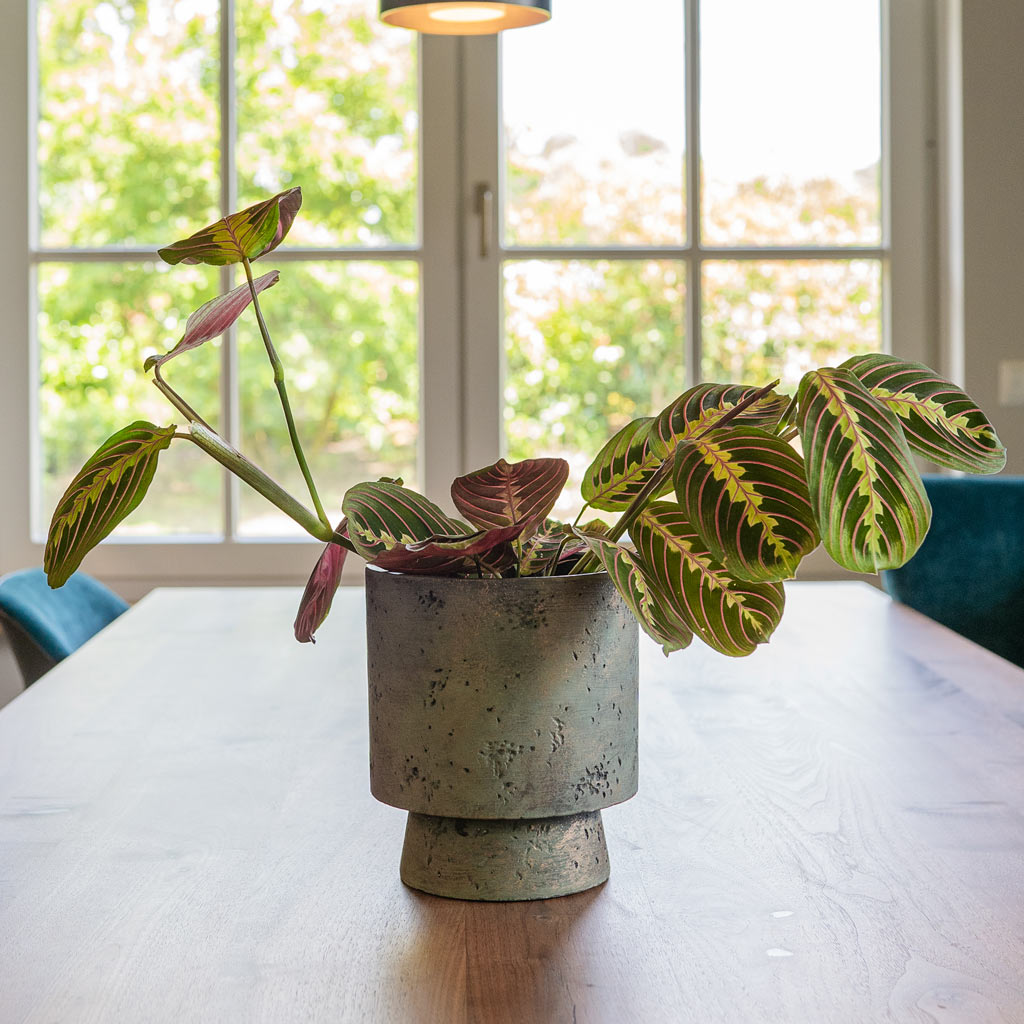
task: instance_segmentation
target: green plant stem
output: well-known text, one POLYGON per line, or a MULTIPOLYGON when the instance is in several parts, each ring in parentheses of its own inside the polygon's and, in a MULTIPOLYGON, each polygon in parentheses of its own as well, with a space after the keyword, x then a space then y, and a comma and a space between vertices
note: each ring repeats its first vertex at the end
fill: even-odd
POLYGON ((205 452, 268 500, 314 537, 326 543, 334 542, 356 554, 352 541, 342 536, 329 525, 325 525, 308 509, 296 500, 262 470, 230 445, 214 431, 206 425, 194 422, 190 426, 189 438, 205 452))
POLYGON ((192 423, 197 423, 208 429, 212 429, 206 421, 168 384, 162 377, 159 365, 154 365, 154 384, 175 408, 192 423))
MULTIPOLYGON (((664 485, 673 468, 675 449, 665 458, 627 508, 605 536, 610 541, 616 541, 631 528, 648 503, 664 485)), ((741 402, 726 411, 721 418, 696 435, 695 439, 703 437, 713 430, 722 429, 750 406, 768 394, 778 385, 779 381, 775 381, 753 392, 741 402)), ((573 575, 594 571, 599 567, 600 563, 596 556, 589 554, 582 557, 568 574, 573 575)))
POLYGON ((250 262, 243 256, 242 263, 253 299, 254 307, 260 332, 272 367, 275 386, 278 391, 294 453, 308 488, 317 516, 322 524, 333 530, 324 510, 302 449, 287 393, 283 366, 274 346, 264 319, 254 284, 250 262))

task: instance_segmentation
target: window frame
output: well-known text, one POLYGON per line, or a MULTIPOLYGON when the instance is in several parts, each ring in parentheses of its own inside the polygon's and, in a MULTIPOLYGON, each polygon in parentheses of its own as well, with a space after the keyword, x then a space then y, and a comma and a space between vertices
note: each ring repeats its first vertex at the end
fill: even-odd
MULTIPOLYGON (((311 258, 411 260, 420 271, 420 479, 427 495, 445 501, 453 476, 494 460, 502 449, 502 260, 531 254, 532 248, 503 246, 497 202, 491 205, 490 252, 480 255, 481 218, 474 202, 478 183, 500 184, 498 40, 494 37, 426 37, 420 40, 419 245, 343 250, 279 249, 279 262, 311 258)), ((939 357, 937 275, 936 18, 929 0, 881 0, 883 40, 883 335, 897 355, 935 364, 939 357)), ((31 534, 32 469, 38 464, 35 278, 39 262, 68 255, 58 250, 39 251, 35 234, 37 185, 33 166, 37 117, 35 1, 25 0, 8 15, 0 82, 7 100, 0 108, 0 129, 9 146, 0 168, 0 184, 8 196, 25 197, 24 215, 15 216, 0 247, 0 295, 7 321, 0 378, 0 477, 5 483, 0 519, 0 572, 42 562, 43 543, 31 534)), ((108 540, 89 556, 86 568, 132 599, 159 585, 274 585, 302 583, 320 545, 312 539, 264 540, 232 537, 219 539, 108 540)), ((543 258, 656 255, 687 260, 687 325, 700 318, 693 281, 703 258, 833 256, 834 249, 718 247, 693 252, 687 247, 543 247, 543 258)), ((224 0, 222 39, 223 125, 233 132, 230 31, 235 0, 224 0)), ((81 250, 70 258, 109 259, 149 255, 149 250, 81 250)), ((222 203, 233 210, 235 179, 227 152, 222 158, 222 203)), ((699 0, 685 0, 688 38, 694 40, 699 0)), ((225 385, 230 390, 234 346, 222 346, 225 385)), ((688 374, 696 364, 695 336, 691 329, 686 351, 688 374)), ((347 565, 344 582, 359 582, 361 566, 347 565)), ((237 428, 237 412, 228 396, 225 420, 237 428)), ((843 249, 844 255, 873 254, 879 249, 843 249)), ((692 86, 699 69, 690 61, 686 80, 692 86)), ((691 87, 689 105, 699 102, 691 87)))

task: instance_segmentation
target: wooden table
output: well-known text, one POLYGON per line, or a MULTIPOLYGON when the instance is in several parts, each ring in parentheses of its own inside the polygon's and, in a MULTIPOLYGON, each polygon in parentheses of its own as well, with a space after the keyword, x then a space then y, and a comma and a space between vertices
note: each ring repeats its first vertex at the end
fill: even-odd
POLYGON ((884 1021, 990 1024, 1024 1021, 1024 673, 860 584, 792 585, 787 616, 771 645, 747 660, 729 660, 697 647, 666 660, 653 645, 642 647, 641 795, 604 813, 613 869, 608 885, 582 895, 532 904, 471 904, 423 896, 401 886, 397 871, 405 814, 373 801, 368 791, 362 594, 344 590, 314 649, 289 639, 297 593, 285 590, 159 590, 0 713, 0 1022, 442 1022, 730 1022, 875 1024, 884 1021))

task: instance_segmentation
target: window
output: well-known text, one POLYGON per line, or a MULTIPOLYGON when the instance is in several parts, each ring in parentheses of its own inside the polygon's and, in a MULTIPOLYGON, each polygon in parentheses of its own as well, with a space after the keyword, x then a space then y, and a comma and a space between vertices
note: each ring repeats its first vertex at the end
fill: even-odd
MULTIPOLYGON (((13 440, 0 468, 26 485, 0 519, 0 553, 14 565, 38 560, 49 515, 68 478, 105 436, 135 417, 170 423, 174 415, 139 370, 146 354, 172 346, 189 312, 235 282, 229 268, 162 268, 152 250, 268 193, 300 183, 305 204, 288 242, 271 257, 283 280, 264 300, 312 467, 330 515, 354 480, 396 474, 441 498, 452 476, 506 455, 564 454, 578 477, 608 432, 700 379, 796 380, 807 365, 882 346, 925 359, 927 262, 902 256, 928 250, 926 200, 892 204, 890 165, 927 178, 925 123, 930 97, 921 9, 862 0, 848 3, 644 0, 624 22, 608 0, 561 0, 550 24, 493 38, 422 38, 377 24, 375 0, 33 0, 26 15, 30 62, 14 54, 1 73, 32 114, 23 172, 13 168, 7 191, 29 196, 27 234, 4 245, 4 293, 14 321, 1 424, 13 440), (893 88, 884 54, 901 52, 901 83, 893 88)), ((89 566, 130 590, 152 580, 298 580, 311 558, 295 551, 293 525, 183 442, 166 453, 151 494, 89 566)), ((303 495, 258 337, 244 318, 233 337, 170 364, 168 373, 191 402, 298 497, 303 495)))

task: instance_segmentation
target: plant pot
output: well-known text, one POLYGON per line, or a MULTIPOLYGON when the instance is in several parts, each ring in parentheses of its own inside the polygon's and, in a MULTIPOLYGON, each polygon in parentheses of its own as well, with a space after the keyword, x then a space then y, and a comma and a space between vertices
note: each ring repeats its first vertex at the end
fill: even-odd
POLYGON ((607 880, 609 864, 600 811, 633 796, 637 791, 638 626, 606 574, 497 580, 400 575, 369 568, 366 573, 371 791, 379 801, 410 811, 400 869, 402 880, 413 888, 448 897, 485 900, 539 899, 583 891, 607 880))

